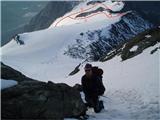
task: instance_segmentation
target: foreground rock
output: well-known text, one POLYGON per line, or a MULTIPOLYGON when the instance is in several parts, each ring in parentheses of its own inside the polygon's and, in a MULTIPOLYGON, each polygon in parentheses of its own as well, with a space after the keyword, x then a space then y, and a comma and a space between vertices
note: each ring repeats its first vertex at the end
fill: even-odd
POLYGON ((14 69, 9 66, 8 66, 1 62, 1 78, 7 80, 14 80, 18 82, 19 84, 19 82, 28 81, 36 81, 32 79, 27 77, 28 76, 23 75, 22 73, 14 69))
POLYGON ((2 67, 2 73, 3 79, 15 79, 18 81, 18 85, 16 85, 12 87, 1 90, 1 113, 2 119, 45 119, 50 120, 48 119, 59 120, 69 117, 77 117, 85 113, 86 109, 86 108, 81 98, 80 93, 76 88, 74 88, 62 83, 58 84, 54 84, 53 82, 49 82, 47 83, 34 80, 28 78, 19 72, 10 67, 3 64, 2 67))
POLYGON ((32 81, 28 82, 24 81, 26 82, 22 82, 15 86, 11 88, 5 89, 1 91, 1 95, 2 115, 2 119, 55 119, 62 119, 65 117, 77 117, 84 113, 86 110, 85 106, 78 91, 75 89, 65 84, 55 84, 51 82, 45 83, 32 81))

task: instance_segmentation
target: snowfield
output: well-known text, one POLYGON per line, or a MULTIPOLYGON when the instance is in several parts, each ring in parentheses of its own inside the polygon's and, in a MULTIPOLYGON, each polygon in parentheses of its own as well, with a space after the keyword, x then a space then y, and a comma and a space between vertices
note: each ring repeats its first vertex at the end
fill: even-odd
MULTIPOLYGON (((160 101, 159 96, 160 96, 159 87, 159 58, 160 52, 158 51, 151 55, 150 52, 152 50, 160 44, 151 47, 146 50, 141 54, 135 57, 122 62, 121 61, 121 57, 117 56, 110 60, 106 62, 93 62, 92 64, 101 68, 104 70, 103 81, 106 88, 106 91, 103 98, 102 96, 101 98, 104 102, 105 109, 100 113, 94 113, 92 108, 87 111, 88 116, 90 114, 89 120, 118 120, 128 120, 132 119, 143 120, 157 120, 160 118, 159 109, 159 105, 160 101)), ((82 65, 79 73, 72 76, 50 78, 51 81, 56 82, 62 82, 67 84, 71 86, 75 85, 77 83, 81 83, 81 78, 84 73, 83 67, 85 64, 82 65)), ((55 70, 58 65, 62 64, 65 66, 59 71, 55 72, 50 66, 55 65, 54 63, 46 63, 51 70, 54 75, 59 74, 63 74, 63 71, 68 71, 66 70, 69 65, 69 63, 67 65, 67 59, 64 59, 58 63, 54 68, 55 70)), ((49 72, 47 71, 43 73, 44 76, 49 72)), ((39 73, 39 69, 37 69, 37 76, 39 73)), ((84 96, 82 92, 82 97, 84 100, 84 96)), ((78 63, 75 59, 75 63, 78 63)), ((30 69, 31 71, 35 69, 30 69)), ((70 64, 75 64, 71 63, 70 64)), ((70 119, 65 119, 68 120, 70 119)))
MULTIPOLYGON (((141 54, 135 57, 125 61, 121 62, 121 60, 119 56, 117 56, 112 59, 108 61, 103 63, 99 62, 96 62, 92 63, 92 64, 101 68, 105 71, 104 72, 103 82, 106 88, 106 90, 105 94, 101 98, 104 102, 105 109, 100 113, 94 113, 93 109, 89 109, 87 112, 90 116, 89 120, 144 120, 159 120, 160 118, 160 110, 159 105, 160 101, 159 97, 160 95, 159 82, 160 78, 159 73, 159 60, 160 52, 158 51, 152 55, 150 53, 151 50, 160 45, 160 44, 147 49, 141 54)), ((82 67, 81 70, 78 74, 73 76, 63 80, 70 85, 74 85, 78 81, 80 84, 80 79, 84 72, 82 67)), ((82 92, 82 97, 84 100, 84 96, 82 92)), ((69 120, 71 119, 67 119, 65 120, 69 120)))
MULTIPOLYGON (((72 21, 69 17, 65 19, 56 26, 54 25, 62 18, 58 18, 49 28, 44 30, 27 33, 20 34, 20 40, 24 41, 24 45, 20 45, 13 39, 7 44, 0 49, 2 58, 1 61, 5 64, 21 72, 25 75, 31 78, 46 82, 51 81, 55 83, 65 83, 71 86, 73 86, 78 83, 81 84, 81 77, 83 76, 84 72, 83 68, 86 63, 81 59, 74 59, 68 56, 64 55, 64 53, 68 46, 74 44, 79 37, 80 37, 80 33, 85 32, 92 30, 96 30, 106 28, 109 28, 103 33, 107 35, 107 30, 109 30, 111 25, 121 20, 121 16, 113 17, 108 19, 102 14, 98 14, 94 16, 87 19, 87 22, 83 20, 74 20, 72 21), (68 76, 70 72, 72 72, 79 63, 83 63, 80 67, 80 71, 76 74, 72 76, 68 76)), ((120 56, 117 56, 110 60, 105 62, 92 62, 93 65, 104 69, 103 82, 106 88, 106 91, 103 97, 99 98, 104 101, 105 109, 100 113, 94 113, 92 108, 87 111, 90 116, 89 120, 156 120, 160 119, 160 112, 159 105, 160 101, 159 96, 160 96, 159 81, 160 80, 159 71, 160 66, 159 61, 160 57, 160 52, 156 51, 154 54, 150 54, 151 50, 160 45, 158 44, 145 50, 139 55, 135 57, 122 62, 120 56)), ((122 9, 124 5, 122 2, 112 2, 109 0, 104 3, 114 11, 118 11, 122 9)), ((80 4, 71 12, 62 17, 65 17, 76 12, 83 7, 84 8, 87 4, 80 4)), ((91 41, 87 42, 87 38, 83 40, 84 45, 90 44, 91 41)), ((130 51, 134 51, 138 48, 135 45, 130 51)), ((89 10, 95 10, 99 6, 96 6, 89 10)), ((83 92, 81 97, 84 98, 83 92)), ((107 10, 105 14, 109 14, 107 10)), ((2 86, 4 81, 2 79, 2 86)))
POLYGON ((90 1, 88 0, 85 1, 81 3, 77 6, 70 12, 59 18, 55 21, 53 23, 49 28, 54 28, 56 27, 70 25, 75 24, 92 23, 99 21, 105 20, 106 21, 111 21, 113 20, 111 19, 118 18, 124 15, 126 13, 122 13, 112 14, 110 12, 106 11, 95 13, 92 14, 88 16, 82 17, 75 17, 78 15, 82 13, 89 12, 93 11, 101 7, 102 8, 104 8, 106 10, 119 11, 124 7, 124 3, 122 2, 113 2, 110 0, 105 1, 105 2, 92 4, 87 5, 87 3, 90 1))
MULTIPOLYGON (((122 15, 119 15, 115 17, 109 18, 108 18, 102 14, 99 14, 92 17, 87 20, 87 22, 83 22, 78 24, 73 24, 70 20, 66 22, 65 21, 60 23, 60 24, 64 24, 56 27, 51 27, 47 29, 39 31, 28 33, 19 34, 20 36, 20 40, 24 41, 24 45, 20 45, 13 39, 7 44, 0 49, 2 57, 4 63, 20 71, 27 76, 31 77, 32 78, 45 81, 52 80, 56 82, 61 82, 59 79, 66 77, 82 60, 74 59, 64 55, 65 51, 69 50, 68 49, 68 46, 73 45, 78 42, 76 40, 81 37, 80 33, 106 28, 104 29, 109 30, 111 27, 111 25, 121 20, 122 15), (68 22, 69 22, 70 25, 68 25, 68 22)), ((82 42, 84 46, 82 47, 84 47, 90 44, 95 41, 89 41, 87 37, 84 37, 82 42)), ((114 17, 117 14, 113 14, 114 17)), ((55 20, 55 22, 53 24, 57 22, 55 20)), ((122 6, 124 5, 119 4, 122 6)), ((106 31, 105 34, 107 33, 106 31)))

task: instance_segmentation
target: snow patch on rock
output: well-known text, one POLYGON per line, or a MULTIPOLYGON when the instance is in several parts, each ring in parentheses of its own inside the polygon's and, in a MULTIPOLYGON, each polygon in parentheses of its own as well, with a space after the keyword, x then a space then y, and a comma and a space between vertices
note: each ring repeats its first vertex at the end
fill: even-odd
POLYGON ((145 35, 146 39, 147 38, 153 37, 150 35, 145 35))
POLYGON ((137 44, 136 46, 133 46, 130 50, 130 52, 133 52, 137 50, 138 48, 137 44))

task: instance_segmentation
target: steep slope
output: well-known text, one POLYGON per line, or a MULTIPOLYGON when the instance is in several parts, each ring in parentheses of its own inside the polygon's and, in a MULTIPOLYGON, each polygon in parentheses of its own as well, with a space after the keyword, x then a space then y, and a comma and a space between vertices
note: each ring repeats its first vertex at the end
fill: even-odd
MULTIPOLYGON (((76 65, 83 61, 83 59, 74 59, 69 56, 65 55, 68 50, 68 46, 76 43, 78 38, 80 37, 80 33, 89 31, 94 31, 94 30, 103 28, 105 26, 109 26, 117 22, 121 19, 120 15, 115 17, 109 18, 107 19, 104 15, 100 14, 97 15, 93 18, 87 22, 83 22, 80 24, 75 24, 63 26, 56 27, 43 30, 29 33, 26 33, 20 34, 20 40, 24 42, 24 45, 19 45, 19 42, 13 39, 8 44, 3 47, 2 48, 2 61, 6 64, 20 71, 26 75, 32 78, 38 79, 42 79, 47 81, 50 80, 55 79, 59 79, 68 75, 76 65), (61 71, 59 73, 55 72, 57 71, 61 71), (38 70, 36 69, 39 68, 38 70)), ((84 39, 83 43, 87 43, 82 45, 82 47, 86 47, 86 48, 89 52, 90 48, 87 48, 88 45, 92 43, 95 40, 84 39)), ((106 14, 110 14, 107 12, 106 10, 106 14)), ((79 11, 78 7, 77 8, 79 11)), ((82 51, 77 51, 80 52, 82 51)), ((58 80, 56 81, 59 82, 58 80)))
POLYGON ((144 19, 150 22, 155 25, 159 25, 160 17, 160 13, 156 11, 159 11, 160 9, 160 2, 158 1, 123 1, 125 2, 125 6, 123 10, 125 11, 128 10, 132 10, 134 11, 140 16, 144 19))
MULTIPOLYGON (((12 38, 14 36, 17 34, 23 33, 26 32, 30 32, 38 30, 41 30, 47 28, 51 25, 53 21, 59 17, 63 16, 64 14, 72 10, 79 2, 77 1, 50 1, 48 2, 42 1, 40 1, 45 3, 43 4, 47 4, 43 9, 32 18, 31 19, 31 20, 25 23, 17 28, 12 28, 8 33, 2 34, 2 41, 1 46, 2 46, 8 43, 12 38)), ((13 3, 17 5, 17 6, 21 6, 21 4, 25 4, 25 2, 27 2, 28 3, 32 1, 19 2, 12 1, 11 3, 13 3)), ((4 6, 4 9, 2 9, 4 12, 4 14, 6 10, 4 6)), ((4 26, 8 26, 7 24, 3 24, 2 27, 4 26)), ((17 18, 19 22, 19 17, 15 17, 16 20, 17 18)), ((14 7, 16 6, 12 6, 10 7, 14 7)), ((7 2, 9 3, 8 0, 7 2)), ((16 14, 18 14, 17 12, 16 14)), ((15 14, 14 16, 16 16, 15 14)), ((4 32, 3 30, 2 32, 4 32)), ((3 2, 2 3, 3 5, 3 2)))
POLYGON ((38 14, 30 20, 30 22, 24 27, 25 31, 29 32, 33 31, 40 30, 47 28, 48 28, 53 21, 62 16, 66 13, 72 10, 79 2, 77 1, 50 1, 43 10, 41 10, 39 14, 38 14))
POLYGON ((110 1, 96 2, 85 1, 87 2, 83 2, 77 6, 70 12, 59 18, 51 25, 49 29, 28 33, 20 34, 20 40, 24 42, 24 45, 19 45, 19 42, 13 39, 11 42, 6 45, 1 49, 2 53, 2 61, 6 64, 20 71, 31 78, 48 81, 49 80, 55 79, 56 82, 60 82, 60 79, 67 76, 73 70, 75 66, 84 61, 96 61, 105 55, 110 51, 120 45, 126 42, 132 37, 142 31, 151 27, 152 25, 142 18, 135 13, 130 11, 127 11, 123 13, 119 12, 124 6, 124 2, 114 2, 110 1), (70 20, 72 17, 73 21, 70 20), (96 14, 94 13, 96 9, 96 14), (60 71, 58 73, 55 71, 60 71), (104 8, 100 9, 97 8, 104 8), (78 17, 76 16, 81 15, 78 17))
POLYGON ((131 38, 141 32, 152 27, 152 24, 149 23, 136 14, 137 13, 131 12, 133 13, 128 13, 124 16, 122 17, 120 21, 116 23, 109 26, 104 25, 105 27, 99 29, 80 33, 80 34, 77 40, 76 39, 77 42, 68 46, 68 50, 64 53, 74 58, 80 58, 84 59, 88 58, 88 60, 95 61, 99 60, 101 57, 113 49, 114 49, 118 46, 126 42, 131 38), (88 43, 85 42, 87 41, 88 43))
MULTIPOLYGON (((159 113, 160 112, 159 107, 159 102, 160 104, 159 98, 160 94, 159 93, 159 65, 158 67, 159 61, 159 50, 157 50, 152 54, 151 54, 154 49, 159 48, 160 44, 157 44, 152 47, 148 48, 142 52, 139 56, 134 56, 134 58, 129 59, 122 62, 122 61, 121 57, 117 55, 117 56, 110 60, 105 62, 92 62, 92 64, 101 68, 104 70, 103 81, 106 88, 107 89, 103 97, 100 98, 104 101, 105 108, 102 112, 98 114, 94 113, 92 109, 88 109, 87 113, 90 117, 89 116, 89 120, 103 119, 107 120, 114 119, 122 119, 126 120, 131 119, 148 119, 148 120, 152 119, 157 120, 160 118, 159 113)), ((84 63, 80 68, 80 72, 72 76, 65 77, 61 78, 56 82, 61 82, 66 83, 71 86, 75 85, 76 83, 80 83, 81 79, 81 77, 84 73, 83 68, 84 63)), ((131 47, 126 51, 135 51, 136 49, 131 47)), ((54 83, 57 79, 53 79, 54 83)), ((83 92, 82 94, 82 98, 84 98, 83 92)), ((127 48, 125 45, 123 49, 127 48)), ((153 38, 153 36, 155 34, 151 34, 153 38)), ((146 36, 146 34, 143 35, 146 36)), ((63 70, 65 69, 64 67, 63 70)), ((68 120, 70 119, 65 119, 68 120)))
MULTIPOLYGON (((158 43, 160 42, 160 28, 158 27, 150 29, 149 29, 145 31, 140 33, 129 40, 125 43, 119 46, 115 49, 114 49, 105 55, 101 57, 100 61, 104 61, 103 62, 108 60, 112 58, 117 55, 120 55, 122 59, 122 61, 129 59, 140 54, 147 48, 153 46, 158 43)), ((158 50, 160 48, 158 47, 154 49, 151 51, 151 55, 152 54, 158 50)))
MULTIPOLYGON (((133 119, 142 120, 140 119, 150 120, 152 119, 157 120, 160 118, 159 113, 160 113, 159 106, 160 101, 159 98, 160 95, 159 90, 159 66, 158 68, 159 60, 159 51, 157 51, 153 54, 150 54, 151 51, 156 48, 160 46, 160 44, 155 45, 155 46, 148 48, 141 54, 125 61, 121 62, 121 60, 120 56, 116 56, 112 59, 106 62, 93 62, 92 64, 101 68, 104 70, 103 82, 106 88, 106 91, 104 95, 100 99, 104 100, 105 109, 100 113, 94 113, 93 109, 89 109, 87 113, 90 115, 89 120, 103 119, 108 120, 112 119, 114 120, 121 119, 126 120, 133 119)), ((63 80, 66 82, 68 82, 68 84, 73 85, 77 79, 78 77, 78 81, 80 84, 80 79, 81 77, 84 73, 83 68, 81 68, 80 72, 73 76, 63 80)), ((84 98, 84 96, 82 93, 82 98, 84 98)))
POLYGON ((92 22, 92 23, 96 21, 96 25, 98 20, 99 21, 103 19, 107 21, 112 21, 113 18, 116 18, 121 17, 121 20, 111 26, 105 25, 101 28, 97 28, 96 30, 91 30, 89 29, 86 33, 85 30, 78 36, 75 43, 68 46, 68 50, 65 51, 65 54, 75 58, 85 59, 93 61, 99 60, 101 57, 114 48, 115 48, 121 44, 122 44, 137 34, 149 28, 153 27, 153 25, 146 20, 144 19, 140 16, 134 11, 128 11, 124 13, 118 11, 124 11, 123 8, 126 5, 122 2, 113 2, 109 0, 107 1, 100 1, 102 2, 96 1, 91 1, 84 3, 79 4, 76 8, 72 11, 57 19, 50 27, 51 28, 62 26, 92 22))
MULTIPOLYGON (((2 62, 14 68, 29 77, 46 82, 50 80, 56 83, 65 83, 71 86, 75 85, 77 83, 81 83, 81 77, 84 73, 83 69, 84 65, 87 61, 92 61, 92 65, 98 66, 104 70, 103 81, 104 79, 104 84, 107 90, 102 98, 106 108, 99 114, 95 114, 90 108, 88 112, 91 120, 95 119, 122 119, 126 120, 131 119, 153 119, 157 120, 160 118, 159 113, 159 95, 159 53, 160 27, 149 29, 154 26, 146 20, 145 20, 135 12, 130 12, 126 11, 123 13, 120 12, 124 5, 123 3, 118 3, 119 9, 113 9, 114 2, 107 2, 99 2, 108 6, 108 9, 102 9, 103 5, 96 2, 85 2, 76 7, 74 10, 58 19, 47 29, 33 32, 20 34, 20 40, 24 42, 24 44, 20 46, 19 42, 13 39, 1 49, 2 62), (75 68, 76 65, 79 72, 69 77, 69 73, 75 68), (92 8, 88 10, 80 9, 85 7, 92 7, 92 8), (106 17, 103 13, 108 16, 113 16, 111 17, 106 17), (89 16, 86 22, 85 18, 89 16), (101 60, 101 62, 96 62, 97 60, 101 60), (76 14, 72 14, 76 12, 76 14), (133 37, 133 39, 129 38, 133 37)), ((81 97, 84 98, 83 92, 81 97)))
MULTIPOLYGON (((118 53, 113 59, 103 62, 92 62, 92 64, 101 68, 104 70, 103 81, 106 88, 106 91, 103 97, 100 98, 104 101, 105 108, 102 112, 98 114, 94 113, 92 109, 89 109, 86 113, 90 115, 89 120, 103 119, 107 120, 114 119, 122 119, 126 120, 131 119, 148 119, 148 120, 152 119, 157 120, 160 118, 159 113, 160 112, 159 107, 159 102, 160 104, 159 98, 160 94, 159 93, 159 50, 160 46, 159 41, 160 36, 159 32, 160 30, 158 27, 158 34, 155 29, 145 32, 134 38, 135 42, 131 41, 126 44, 122 46, 123 50, 136 52, 138 47, 133 46, 141 46, 143 41, 147 46, 148 40, 153 42, 152 47, 144 49, 142 53, 124 61, 122 59, 118 53), (154 42, 155 39, 158 42, 154 42), (135 38, 140 40, 135 40, 135 38)), ((59 82, 66 83, 71 86, 75 85, 77 83, 81 83, 81 76, 84 74, 83 67, 86 62, 79 67, 80 71, 76 74, 72 76, 63 77, 58 77, 52 76, 54 82, 59 82)), ((12 62, 5 58, 4 61, 11 64, 16 64, 14 60, 17 60, 17 66, 20 64, 26 67, 25 62, 23 58, 22 63, 13 57, 14 55, 12 57, 12 62)), ((59 68, 58 74, 65 70, 67 68, 65 63, 67 63, 67 59, 64 57, 63 61, 59 61, 63 66, 60 71, 59 68)), ((40 77, 45 76, 46 78, 46 73, 52 74, 45 69, 40 77)), ((36 61, 33 54, 33 62, 30 63, 30 65, 35 66, 36 61), (34 59, 35 59, 35 63, 34 64, 34 59)), ((51 70, 56 71, 58 65, 54 64, 54 68, 50 69, 51 70)), ((30 71, 35 71, 29 65, 30 71)), ((48 63, 48 67, 54 63, 48 63)), ((46 79, 41 78, 42 81, 45 81, 46 79)), ((37 65, 38 69, 42 67, 37 65)), ((83 92, 81 97, 84 98, 83 92)), ((29 56, 28 59, 32 59, 29 56)), ((128 54, 125 52, 126 56, 128 54)), ((39 69, 36 70, 39 72, 39 69)), ((17 46, 20 47, 22 46, 17 46)))

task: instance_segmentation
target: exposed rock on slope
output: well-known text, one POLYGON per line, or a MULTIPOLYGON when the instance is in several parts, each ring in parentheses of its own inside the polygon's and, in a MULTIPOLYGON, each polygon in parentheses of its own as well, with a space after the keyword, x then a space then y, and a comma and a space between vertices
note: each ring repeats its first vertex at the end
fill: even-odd
POLYGON ((88 31, 85 33, 80 33, 78 40, 77 38, 75 44, 72 44, 68 46, 68 50, 65 51, 64 54, 68 55, 74 58, 77 58, 84 59, 88 58, 88 60, 95 61, 99 60, 102 56, 109 52, 113 49, 122 44, 123 44, 128 41, 133 37, 139 33, 140 33, 152 27, 153 25, 134 12, 132 12, 122 17, 122 18, 120 21, 114 24, 113 24, 109 27, 105 27, 101 29, 93 31, 88 31), (86 44, 86 41, 89 41, 89 44, 86 44))
POLYGON ((40 11, 40 13, 36 15, 36 16, 32 18, 28 25, 25 26, 25 31, 34 31, 44 29, 49 27, 53 22, 53 21, 62 16, 66 13, 72 10, 74 6, 78 4, 80 2, 76 1, 69 1, 71 2, 65 1, 52 1, 47 4, 47 5, 44 9, 40 11))
POLYGON ((59 83, 61 84, 55 84, 52 82, 44 83, 46 82, 41 82, 28 78, 19 72, 3 64, 2 65, 2 78, 5 79, 11 79, 19 81, 18 85, 16 85, 12 87, 1 90, 1 103, 2 109, 1 116, 2 114, 2 119, 50 119, 59 120, 68 117, 77 117, 83 114, 86 110, 86 108, 81 98, 81 96, 79 92, 76 88, 73 87, 73 88, 65 84, 59 83))
POLYGON ((7 80, 16 80, 17 82, 28 81, 35 81, 32 79, 27 77, 18 71, 2 63, 1 64, 1 78, 7 80))
MULTIPOLYGON (((130 39, 127 43, 120 45, 115 49, 114 49, 110 52, 103 56, 100 60, 100 61, 104 61, 108 60, 112 58, 116 55, 120 55, 122 59, 122 60, 126 60, 135 56, 143 52, 143 50, 160 42, 160 28, 158 27, 150 29, 149 29, 145 31, 130 39), (137 48, 134 48, 135 47, 137 48)), ((157 48, 151 51, 151 55, 152 54, 158 50, 159 48, 158 46, 157 48)))
POLYGON ((26 32, 30 32, 38 30, 41 30, 49 27, 53 22, 55 20, 59 17, 63 16, 66 13, 72 10, 74 6, 78 4, 80 2, 76 1, 51 1, 49 2, 48 3, 44 9, 43 9, 29 21, 30 22, 25 25, 17 28, 16 28, 8 33, 6 33, 7 35, 2 36, 2 46, 9 42, 12 38, 14 36, 17 34, 23 33, 26 32))
POLYGON ((122 11, 130 10, 137 11, 135 12, 143 18, 143 19, 147 20, 151 23, 155 25, 159 25, 160 17, 160 12, 158 12, 160 9, 160 2, 158 1, 123 1, 125 2, 125 6, 123 10, 122 11))

